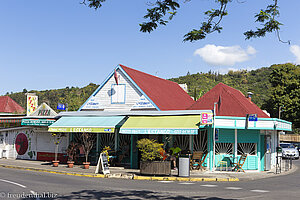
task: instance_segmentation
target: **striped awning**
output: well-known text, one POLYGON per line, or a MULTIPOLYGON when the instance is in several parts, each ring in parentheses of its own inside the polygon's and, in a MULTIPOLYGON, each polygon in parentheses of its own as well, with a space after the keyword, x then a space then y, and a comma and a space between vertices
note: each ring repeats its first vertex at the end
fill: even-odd
POLYGON ((112 133, 114 132, 116 127, 120 127, 122 123, 122 120, 126 117, 122 116, 106 116, 104 117, 62 117, 49 127, 48 131, 51 132, 80 132, 101 133, 112 133))
POLYGON ((0 123, 20 123, 22 120, 23 119, 0 119, 0 123))
POLYGON ((185 135, 193 135, 198 134, 198 128, 200 121, 200 115, 184 115, 182 116, 133 116, 128 119, 120 129, 120 133, 125 134, 164 134, 185 135))

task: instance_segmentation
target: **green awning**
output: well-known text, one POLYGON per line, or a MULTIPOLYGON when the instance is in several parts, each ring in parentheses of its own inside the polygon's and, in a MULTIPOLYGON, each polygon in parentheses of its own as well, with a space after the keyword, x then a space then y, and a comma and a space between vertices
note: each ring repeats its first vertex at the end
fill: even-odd
POLYGON ((200 120, 200 115, 184 115, 182 116, 133 116, 128 119, 120 129, 120 133, 125 134, 160 134, 189 135, 193 135, 198 134, 198 128, 200 120))
POLYGON ((34 126, 49 126, 53 124, 56 120, 54 119, 22 119, 21 125, 34 126))
POLYGON ((108 116, 104 117, 63 117, 61 118, 49 127, 48 131, 51 132, 86 132, 105 133, 113 133, 116 127, 120 126, 121 122, 125 117, 123 116, 108 116))

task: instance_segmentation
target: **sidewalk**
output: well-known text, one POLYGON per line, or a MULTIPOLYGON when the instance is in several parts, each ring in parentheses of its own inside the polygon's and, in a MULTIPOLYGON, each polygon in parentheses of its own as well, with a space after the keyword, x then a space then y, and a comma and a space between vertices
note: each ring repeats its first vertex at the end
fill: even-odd
POLYGON ((275 174, 274 170, 265 172, 249 171, 245 173, 241 172, 223 172, 215 171, 217 172, 200 171, 196 170, 190 172, 190 177, 178 177, 178 170, 172 170, 172 176, 157 176, 153 177, 140 175, 139 170, 137 169, 126 169, 122 167, 110 167, 110 174, 106 175, 100 174, 95 174, 96 166, 90 166, 90 169, 83 169, 81 165, 74 165, 74 168, 68 168, 66 164, 61 164, 57 167, 52 167, 51 163, 42 161, 22 160, 4 159, 0 159, 0 167, 42 172, 61 174, 77 176, 93 177, 98 178, 118 178, 140 180, 154 180, 177 181, 239 181, 252 180, 264 178, 268 178, 273 176, 277 176, 284 175, 291 173, 297 170, 297 167, 294 165, 290 171, 285 172, 285 171, 280 174, 275 174))

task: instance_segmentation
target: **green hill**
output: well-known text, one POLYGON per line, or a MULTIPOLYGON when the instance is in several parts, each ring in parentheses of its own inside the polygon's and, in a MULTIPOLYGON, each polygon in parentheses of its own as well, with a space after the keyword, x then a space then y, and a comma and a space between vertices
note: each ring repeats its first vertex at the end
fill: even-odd
MULTIPOLYGON (((300 66, 288 63, 286 64, 273 65, 271 66, 249 71, 245 70, 234 71, 230 71, 226 74, 221 74, 214 72, 191 74, 189 73, 185 76, 181 76, 177 78, 172 78, 169 80, 182 84, 186 83, 188 87, 188 91, 189 95, 197 99, 211 89, 216 85, 221 82, 239 90, 246 95, 248 91, 254 93, 251 100, 262 109, 268 111, 271 115, 271 117, 278 117, 278 111, 279 107, 284 105, 284 112, 281 113, 281 118, 293 122, 295 127, 300 127, 300 66)), ((75 87, 40 91, 28 91, 25 89, 21 92, 9 94, 8 95, 24 108, 26 108, 26 92, 32 92, 38 95, 40 103, 45 102, 52 107, 55 111, 58 103, 68 103, 69 107, 69 111, 77 111, 80 107, 96 89, 98 85, 91 83, 90 84, 82 88, 75 87)))
MULTIPOLYGON (((230 71, 226 74, 223 75, 218 73, 213 72, 192 74, 186 74, 188 75, 169 79, 180 84, 182 83, 186 83, 188 87, 188 91, 189 95, 196 99, 200 97, 216 85, 221 82, 239 90, 245 94, 250 91, 254 93, 252 100, 261 108, 269 98, 271 85, 268 79, 272 70, 270 67, 268 68, 262 68, 250 71, 243 70, 239 71, 230 71)), ((69 111, 77 111, 80 107, 96 89, 99 85, 91 83, 83 88, 75 87, 68 87, 61 89, 56 89, 39 91, 33 90, 28 91, 25 89, 21 92, 9 94, 10 97, 23 107, 26 108, 26 92, 35 93, 38 95, 40 103, 45 102, 55 110, 57 106, 57 103, 68 103, 69 111)))

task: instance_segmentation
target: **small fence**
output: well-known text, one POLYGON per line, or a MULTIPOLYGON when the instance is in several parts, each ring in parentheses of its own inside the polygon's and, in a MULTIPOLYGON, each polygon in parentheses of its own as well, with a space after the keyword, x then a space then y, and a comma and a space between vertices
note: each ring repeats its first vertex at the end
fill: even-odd
POLYGON ((293 164, 292 166, 292 164, 293 156, 289 156, 286 158, 282 158, 282 156, 278 155, 276 157, 276 174, 278 174, 282 172, 289 171, 291 169, 292 169, 293 164))

